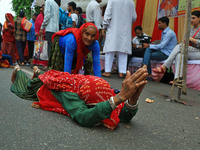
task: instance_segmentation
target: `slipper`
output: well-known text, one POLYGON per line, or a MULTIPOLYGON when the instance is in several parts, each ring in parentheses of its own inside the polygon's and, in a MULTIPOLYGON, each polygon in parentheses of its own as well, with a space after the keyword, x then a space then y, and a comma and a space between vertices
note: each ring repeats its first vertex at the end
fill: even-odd
POLYGON ((164 74, 166 72, 163 68, 162 66, 160 66, 161 67, 155 68, 155 69, 152 69, 152 71, 156 73, 164 74), (160 68, 158 69, 158 68, 160 68), (161 69, 159 70, 159 69, 161 69))
POLYGON ((107 75, 111 73, 108 73, 104 72, 102 75, 103 77, 107 77, 110 78, 110 75, 107 75))

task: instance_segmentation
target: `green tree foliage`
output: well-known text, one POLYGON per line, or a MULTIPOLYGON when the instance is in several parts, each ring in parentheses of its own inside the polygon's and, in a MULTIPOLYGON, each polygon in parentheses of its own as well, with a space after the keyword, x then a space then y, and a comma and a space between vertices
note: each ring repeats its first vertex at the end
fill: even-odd
MULTIPOLYGON (((15 13, 17 17, 18 15, 20 11, 20 10, 24 10, 25 14, 25 15, 27 18, 28 19, 32 18, 31 17, 31 13, 32 15, 31 11, 31 7, 33 0, 12 0, 12 9, 15 13)), ((40 13, 39 12, 39 7, 36 7, 36 12, 40 13)))

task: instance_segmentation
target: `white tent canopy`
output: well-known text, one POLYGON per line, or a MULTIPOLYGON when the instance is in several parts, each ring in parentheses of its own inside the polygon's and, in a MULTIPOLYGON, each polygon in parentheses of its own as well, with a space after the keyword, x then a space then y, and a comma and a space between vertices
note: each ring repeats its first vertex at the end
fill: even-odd
MULTIPOLYGON (((61 0, 61 7, 65 10, 67 10, 67 6, 68 2, 74 1, 77 5, 77 7, 81 7, 83 10, 84 13, 88 4, 91 0, 61 0)), ((36 6, 40 6, 45 3, 43 2, 46 0, 34 0, 36 6)), ((103 1, 99 4, 102 6, 105 6, 107 4, 108 0, 101 0, 103 1)))

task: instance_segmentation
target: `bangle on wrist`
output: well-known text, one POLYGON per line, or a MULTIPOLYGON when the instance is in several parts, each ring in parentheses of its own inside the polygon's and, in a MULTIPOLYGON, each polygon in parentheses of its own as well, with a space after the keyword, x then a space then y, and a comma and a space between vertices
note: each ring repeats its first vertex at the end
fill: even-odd
POLYGON ((134 110, 138 108, 139 101, 136 101, 138 102, 134 105, 130 105, 128 100, 126 100, 125 103, 127 107, 128 108, 132 110, 134 110))
POLYGON ((108 100, 110 105, 113 110, 117 108, 117 106, 115 105, 113 97, 109 97, 111 98, 108 100))

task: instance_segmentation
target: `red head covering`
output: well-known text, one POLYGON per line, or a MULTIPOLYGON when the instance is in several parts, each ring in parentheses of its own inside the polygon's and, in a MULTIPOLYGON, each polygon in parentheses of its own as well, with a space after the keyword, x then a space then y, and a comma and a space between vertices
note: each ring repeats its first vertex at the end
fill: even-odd
POLYGON ((93 26, 95 27, 97 32, 96 35, 95 40, 98 40, 99 34, 97 27, 92 23, 87 23, 83 24, 80 28, 68 28, 64 30, 62 30, 56 33, 52 36, 52 42, 56 35, 57 36, 64 36, 70 33, 72 33, 75 37, 77 45, 77 62, 76 67, 74 71, 71 73, 77 74, 83 65, 83 62, 85 57, 89 52, 88 48, 86 46, 83 42, 82 38, 82 34, 83 30, 89 26, 93 26))
POLYGON ((6 15, 8 19, 12 26, 14 26, 14 22, 13 15, 9 13, 4 14, 6 15))

